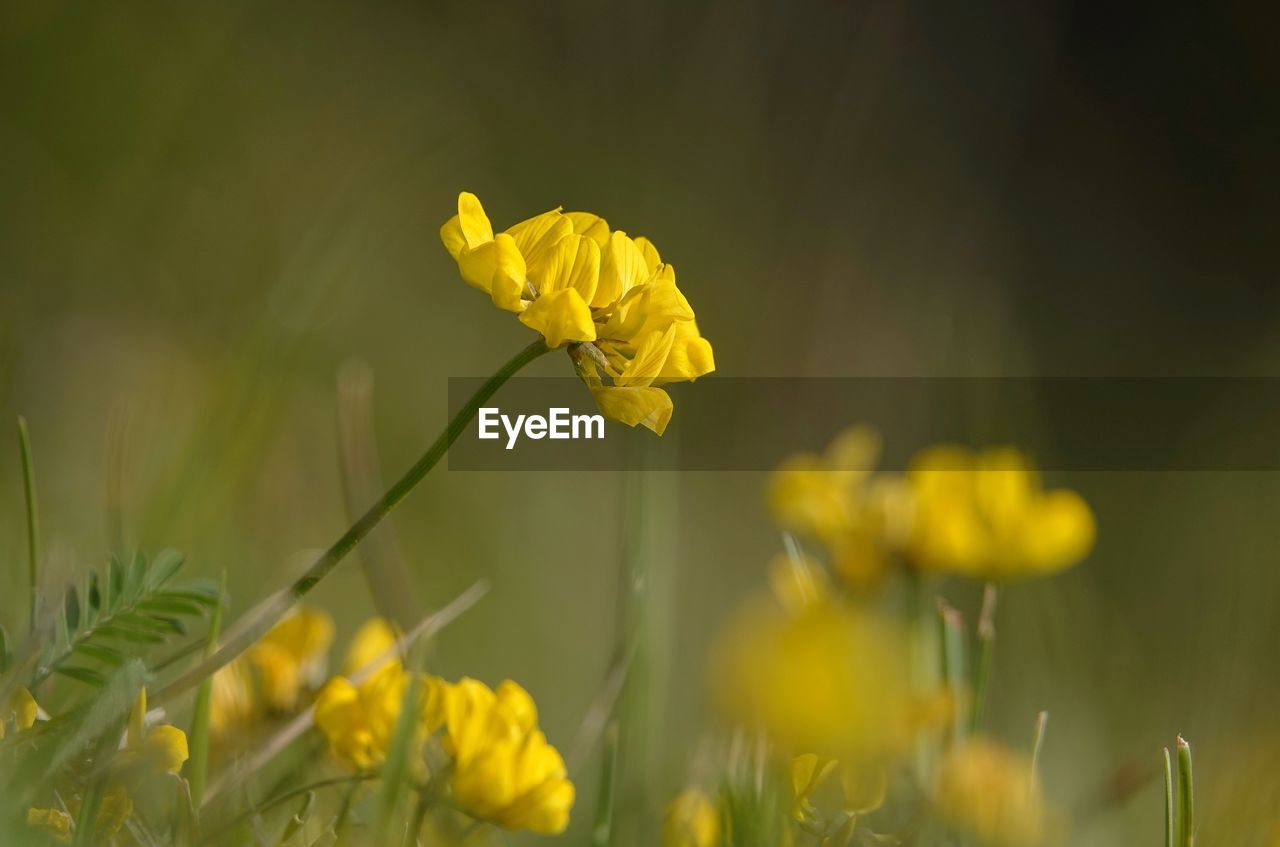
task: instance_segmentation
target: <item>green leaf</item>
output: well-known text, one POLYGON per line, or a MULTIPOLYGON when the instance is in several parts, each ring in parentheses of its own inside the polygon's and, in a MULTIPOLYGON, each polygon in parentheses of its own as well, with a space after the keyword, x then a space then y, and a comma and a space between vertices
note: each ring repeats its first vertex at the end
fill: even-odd
POLYGON ((9 666, 10 658, 9 639, 7 630, 0 624, 0 674, 7 672, 9 666))
POLYGON ((153 591, 161 587, 178 572, 184 562, 184 556, 179 552, 172 549, 165 549, 158 554, 152 562, 146 582, 146 586, 153 591))
POLYGON ((99 627, 93 631, 95 635, 136 643, 162 644, 167 639, 162 635, 154 632, 132 629, 114 624, 108 624, 99 627))
POLYGON ((103 687, 106 683, 106 678, 100 673, 89 668, 74 666, 64 666, 55 667, 54 672, 63 676, 97 687, 103 687))
POLYGON ((144 554, 139 551, 135 552, 128 571, 126 583, 126 598, 131 600, 137 597, 146 586, 148 566, 144 554))
POLYGON ((114 666, 121 666, 127 657, 117 649, 93 642, 83 642, 76 645, 73 652, 102 662, 114 666))
POLYGON ((114 617, 113 624, 137 630, 155 633, 160 635, 177 634, 185 634, 185 627, 174 618, 150 616, 134 612, 124 612, 114 617))
POLYGON ((126 579, 124 566, 118 556, 114 555, 110 559, 108 565, 108 576, 107 583, 109 598, 105 606, 109 611, 117 608, 123 603, 126 579))
POLYGON ((64 606, 63 611, 65 628, 65 634, 69 643, 71 639, 70 635, 78 631, 80 624, 80 605, 77 591, 74 585, 67 587, 64 597, 64 606))
POLYGON ((184 585, 180 588, 171 589, 158 593, 153 597, 180 600, 198 604, 210 608, 219 605, 219 598, 216 591, 209 593, 200 588, 193 589, 190 585, 184 585))
POLYGON ((189 617, 203 616, 205 610, 204 606, 189 599, 173 596, 166 593, 155 595, 139 603, 136 608, 140 611, 162 615, 175 615, 189 617))
POLYGON ((86 619, 90 626, 97 618, 102 606, 102 595, 100 589, 99 577, 96 570, 90 570, 87 579, 85 593, 86 619))

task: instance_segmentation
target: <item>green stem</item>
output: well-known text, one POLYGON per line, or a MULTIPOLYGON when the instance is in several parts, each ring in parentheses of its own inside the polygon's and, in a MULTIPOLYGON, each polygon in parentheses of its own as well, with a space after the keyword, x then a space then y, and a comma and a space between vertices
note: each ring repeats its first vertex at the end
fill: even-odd
POLYGON ((1170 750, 1167 747, 1163 748, 1165 793, 1165 847, 1174 847, 1175 837, 1174 786, 1170 750))
POLYGON ((606 731, 604 752, 601 770, 600 787, 595 823, 591 835, 591 847, 605 847, 610 843, 612 829, 615 788, 615 775, 617 759, 619 729, 616 718, 606 731))
POLYGON ((982 605, 977 626, 977 645, 973 676, 973 701, 971 715, 971 731, 975 733, 981 731, 985 710, 985 706, 996 644, 995 612, 998 596, 998 590, 995 583, 989 581, 984 588, 982 605))
POLYGON ((25 419, 19 415, 17 422, 27 519, 28 547, 28 571, 30 592, 29 615, 29 631, 34 634, 37 624, 38 602, 39 570, 41 554, 40 543, 39 520, 34 472, 27 426, 25 419))
POLYGON ((963 694, 965 675, 964 663, 965 655, 965 631, 963 619, 958 611, 939 598, 937 602, 939 633, 939 652, 941 677, 955 701, 953 711, 952 742, 959 741, 963 736, 967 723, 964 719, 965 713, 963 694))
POLYGON ((1188 742, 1179 735, 1176 742, 1178 762, 1178 792, 1179 796, 1178 847, 1193 847, 1195 833, 1194 808, 1194 797, 1191 748, 1188 742))
POLYGON ((255 642, 353 550, 434 467, 473 419, 482 405, 509 379, 525 366, 550 350, 541 339, 525 348, 508 361, 477 390, 454 416, 446 428, 412 467, 381 496, 372 506, 281 595, 270 598, 245 616, 245 624, 237 628, 213 654, 173 681, 156 695, 154 702, 161 704, 186 691, 229 662, 255 642))

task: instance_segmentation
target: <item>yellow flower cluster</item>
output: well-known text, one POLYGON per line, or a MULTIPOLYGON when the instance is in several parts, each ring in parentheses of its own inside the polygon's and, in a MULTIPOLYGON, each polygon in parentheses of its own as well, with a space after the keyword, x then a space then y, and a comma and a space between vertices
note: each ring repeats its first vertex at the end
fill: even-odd
MULTIPOLYGON (((510 829, 525 829, 542 833, 557 833, 566 828, 575 793, 561 756, 537 726, 537 709, 530 695, 515 682, 505 681, 495 690, 470 677, 453 684, 424 674, 421 678, 416 747, 438 732, 441 747, 449 757, 448 786, 453 805, 477 819, 510 829)), ((359 769, 371 769, 384 762, 412 677, 397 659, 384 660, 366 680, 356 685, 343 676, 330 680, 321 691, 316 702, 316 723, 338 757, 359 769)), ((345 664, 345 672, 353 674, 375 662, 395 643, 394 631, 385 622, 374 620, 360 630, 345 664)))
POLYGON ((496 234, 477 196, 466 192, 459 194, 458 213, 442 226, 440 236, 466 282, 489 294, 495 306, 518 315, 521 322, 540 333, 550 348, 568 345, 577 370, 606 416, 631 426, 642 425, 661 435, 672 414, 672 401, 661 386, 670 382, 691 381, 714 370, 712 347, 699 331, 691 306, 676 284, 674 266, 663 262, 651 241, 610 230, 606 220, 592 213, 550 210, 496 234))
POLYGON ((952 826, 977 838, 991 847, 1032 847, 1044 843, 1049 833, 1049 811, 1030 759, 986 738, 975 737, 951 747, 938 766, 933 801, 940 817, 952 826))
POLYGON ((300 606, 272 628, 266 635, 235 660, 215 673, 213 679, 210 718, 210 730, 216 736, 224 736, 230 732, 242 730, 266 713, 286 713, 296 709, 305 686, 317 684, 323 678, 328 650, 333 638, 333 620, 325 611, 312 607, 300 606))
POLYGON ((880 445, 873 431, 857 426, 838 435, 824 455, 801 454, 787 461, 771 478, 769 496, 772 513, 783 528, 818 541, 829 551, 833 571, 854 589, 876 585, 898 560, 921 571, 952 573, 981 579, 1002 580, 1054 572, 1080 561, 1092 548, 1095 532, 1092 513, 1080 495, 1068 490, 1045 490, 1032 462, 1016 449, 1004 448, 975 452, 962 447, 942 446, 927 449, 915 458, 905 476, 873 472, 880 445))
POLYGON ((452 756, 451 786, 454 803, 473 816, 507 828, 554 834, 566 829, 576 789, 568 779, 562 756, 537 727, 537 711, 531 696, 515 682, 505 681, 494 690, 474 679, 465 678, 452 685, 445 684, 441 703, 443 707, 443 748, 452 756))
POLYGON ((6 738, 7 726, 11 725, 15 731, 19 732, 33 727, 39 712, 38 704, 27 688, 19 686, 0 705, 0 740, 6 738))
POLYGON ((1096 534, 1092 511, 1077 493, 1067 490, 1044 490, 1038 472, 1028 458, 1012 447, 975 452, 961 447, 942 446, 929 449, 916 458, 908 473, 915 509, 915 518, 910 547, 912 559, 921 570, 942 571, 986 579, 1005 579, 1057 572, 1079 561, 1090 551, 1096 534))

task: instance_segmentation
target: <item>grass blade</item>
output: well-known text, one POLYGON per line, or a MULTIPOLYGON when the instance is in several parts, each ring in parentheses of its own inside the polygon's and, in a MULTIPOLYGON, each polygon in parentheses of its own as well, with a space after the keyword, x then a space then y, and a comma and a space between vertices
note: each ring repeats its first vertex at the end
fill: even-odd
POLYGON ((25 419, 19 415, 17 422, 26 509, 28 542, 28 572, 30 593, 29 606, 29 632, 35 634, 38 612, 39 573, 41 554, 39 519, 35 478, 27 426, 25 419))
MULTIPOLYGON (((193 712, 189 746, 189 758, 186 764, 186 774, 190 787, 191 801, 194 809, 199 810, 201 804, 207 777, 209 741, 212 697, 213 673, 201 683, 197 693, 193 712)), ((223 601, 213 607, 206 643, 204 656, 211 655, 216 647, 220 629, 223 601)), ((220 595, 225 598, 226 575, 224 570, 220 595)))
POLYGON ((1194 793, 1191 749, 1189 744, 1180 734, 1176 741, 1178 764, 1178 784, 1179 806, 1178 831, 1178 847, 1193 847, 1195 832, 1194 809, 1194 793))

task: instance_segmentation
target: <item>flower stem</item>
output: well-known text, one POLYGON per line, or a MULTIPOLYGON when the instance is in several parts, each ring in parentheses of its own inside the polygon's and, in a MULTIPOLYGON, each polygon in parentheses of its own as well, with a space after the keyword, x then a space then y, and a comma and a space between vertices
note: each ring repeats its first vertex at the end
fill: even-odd
POLYGON ((161 704, 191 688, 207 676, 228 663, 265 634, 277 621, 340 563, 435 466, 474 418, 480 408, 509 379, 525 366, 550 350, 541 339, 526 347, 509 360, 480 387, 455 414, 445 429, 411 468, 398 480, 286 590, 268 598, 248 613, 227 635, 226 641, 211 655, 174 680, 156 695, 154 702, 161 704))
POLYGON ((17 423, 27 520, 28 548, 28 569, 30 596, 29 607, 29 631, 34 634, 37 624, 39 582, 40 544, 39 518, 36 494, 36 486, 27 425, 25 419, 19 415, 17 423))
POLYGON ((998 590, 995 583, 989 581, 984 588, 982 603, 977 626, 977 654, 975 659, 973 675, 973 702, 971 714, 971 731, 976 733, 981 730, 985 711, 985 707, 995 649, 996 636, 995 613, 998 596, 998 590))
POLYGON ((1164 766, 1165 812, 1165 847, 1174 847, 1175 832, 1174 787, 1171 759, 1169 748, 1163 748, 1164 766))

